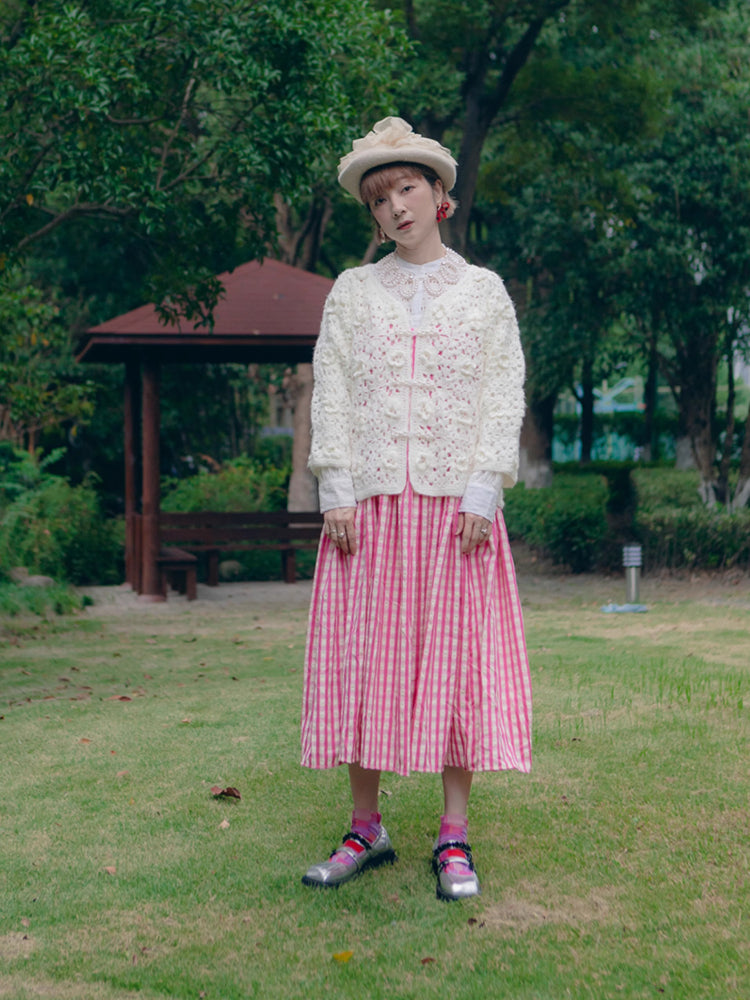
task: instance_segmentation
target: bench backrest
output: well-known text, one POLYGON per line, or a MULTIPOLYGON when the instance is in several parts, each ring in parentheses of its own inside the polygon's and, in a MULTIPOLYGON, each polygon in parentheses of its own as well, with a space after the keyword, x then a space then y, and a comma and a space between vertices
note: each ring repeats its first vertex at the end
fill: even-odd
POLYGON ((160 538, 163 543, 190 543, 193 548, 208 548, 225 545, 232 542, 265 541, 288 542, 318 539, 323 523, 322 515, 316 511, 293 512, 289 511, 257 512, 167 512, 161 511, 159 521, 160 538))

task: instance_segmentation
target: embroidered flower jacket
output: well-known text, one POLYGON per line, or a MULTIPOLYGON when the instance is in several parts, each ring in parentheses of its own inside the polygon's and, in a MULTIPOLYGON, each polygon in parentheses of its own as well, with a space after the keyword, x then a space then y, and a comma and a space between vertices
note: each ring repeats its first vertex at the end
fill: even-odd
POLYGON ((524 362, 514 307, 500 278, 492 272, 468 264, 450 250, 448 259, 435 275, 418 327, 412 329, 409 305, 409 274, 404 274, 393 254, 374 264, 347 270, 337 279, 327 299, 314 358, 313 433, 309 467, 318 477, 329 468, 349 471, 357 501, 377 494, 400 494, 408 479, 416 492, 436 496, 463 496, 471 474, 483 471, 500 473, 503 486, 512 486, 517 478, 520 429, 524 411, 524 362))

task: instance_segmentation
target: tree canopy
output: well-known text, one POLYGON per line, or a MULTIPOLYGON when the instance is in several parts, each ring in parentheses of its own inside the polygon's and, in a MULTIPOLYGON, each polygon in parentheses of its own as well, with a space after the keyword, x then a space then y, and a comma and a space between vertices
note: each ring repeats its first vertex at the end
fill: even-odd
POLYGON ((118 222, 118 232, 134 234, 148 246, 148 292, 160 303, 169 295, 199 312, 215 300, 214 265, 217 254, 230 262, 239 249, 243 260, 264 255, 275 238, 274 192, 299 199, 334 150, 339 150, 358 125, 362 111, 380 107, 386 99, 394 61, 404 45, 387 11, 376 11, 364 0, 317 0, 313 3, 231 0, 9 0, 0 23, 0 261, 10 262, 63 224, 82 217, 118 222))

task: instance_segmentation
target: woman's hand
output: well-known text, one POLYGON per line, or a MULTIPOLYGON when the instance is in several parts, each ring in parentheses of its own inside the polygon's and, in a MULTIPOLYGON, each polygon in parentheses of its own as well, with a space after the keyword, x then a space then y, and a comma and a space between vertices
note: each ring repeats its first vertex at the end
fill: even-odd
POLYGON ((456 534, 461 536, 461 550, 463 554, 469 554, 480 545, 486 542, 490 535, 492 524, 488 519, 468 512, 459 513, 456 534))
POLYGON ((346 554, 354 555, 357 550, 356 528, 355 527, 356 507, 339 507, 324 512, 324 530, 331 542, 346 554))

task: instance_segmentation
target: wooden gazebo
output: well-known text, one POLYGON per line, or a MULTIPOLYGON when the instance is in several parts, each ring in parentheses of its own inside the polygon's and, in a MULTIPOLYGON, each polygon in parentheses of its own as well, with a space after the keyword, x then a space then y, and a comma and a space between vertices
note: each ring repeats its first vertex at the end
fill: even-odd
POLYGON ((165 327, 153 305, 145 305, 86 331, 79 342, 77 361, 95 363, 120 363, 124 365, 124 438, 126 546, 126 578, 145 600, 163 600, 157 561, 160 547, 159 528, 160 488, 159 442, 160 432, 160 365, 167 363, 282 363, 289 366, 310 361, 319 328, 324 302, 333 281, 271 259, 260 262, 251 262, 219 276, 225 292, 213 314, 214 326, 210 328, 185 321, 165 327), (138 508, 137 483, 141 484, 140 512, 138 508))

